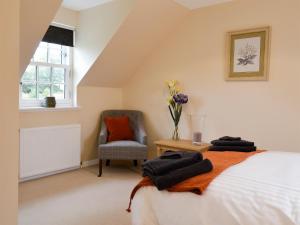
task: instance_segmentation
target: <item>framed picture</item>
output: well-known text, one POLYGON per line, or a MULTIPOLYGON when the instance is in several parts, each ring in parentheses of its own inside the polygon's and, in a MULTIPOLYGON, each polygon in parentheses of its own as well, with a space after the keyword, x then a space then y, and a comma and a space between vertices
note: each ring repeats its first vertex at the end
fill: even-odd
POLYGON ((226 80, 268 80, 269 59, 270 37, 270 27, 265 27, 261 28, 231 32, 227 33, 227 63, 226 80))

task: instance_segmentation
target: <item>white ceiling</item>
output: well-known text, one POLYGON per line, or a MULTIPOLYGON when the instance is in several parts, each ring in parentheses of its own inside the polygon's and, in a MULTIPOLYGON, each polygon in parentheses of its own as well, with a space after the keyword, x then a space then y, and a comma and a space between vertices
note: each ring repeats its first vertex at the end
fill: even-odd
POLYGON ((219 4, 232 1, 234 0, 173 0, 176 2, 190 9, 195 9, 208 6, 219 4))
MULTIPOLYGON (((63 1, 62 5, 66 8, 72 9, 73 10, 78 11, 90 8, 103 4, 107 2, 114 1, 112 0, 63 0, 63 1)), ((208 6, 223 3, 232 1, 234 0, 173 0, 176 2, 190 9, 194 9, 208 6)))
POLYGON ((63 1, 62 5, 66 8, 71 9, 77 11, 78 11, 94 7, 101 4, 112 1, 113 0, 63 0, 63 1))

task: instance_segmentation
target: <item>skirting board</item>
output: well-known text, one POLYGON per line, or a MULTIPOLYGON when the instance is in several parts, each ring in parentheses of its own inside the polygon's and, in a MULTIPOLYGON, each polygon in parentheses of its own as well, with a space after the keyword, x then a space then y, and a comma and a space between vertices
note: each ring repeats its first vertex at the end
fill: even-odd
POLYGON ((98 165, 99 163, 99 159, 95 159, 91 160, 82 162, 81 167, 82 168, 88 167, 91 166, 98 165))
POLYGON ((19 179, 19 183, 32 180, 37 179, 44 177, 53 175, 66 172, 78 169, 80 168, 80 166, 77 166, 73 167, 61 170, 51 172, 37 175, 24 178, 19 179))
POLYGON ((47 173, 41 174, 34 176, 23 178, 19 179, 19 183, 31 180, 38 179, 44 177, 53 175, 70 171, 91 166, 98 165, 98 159, 93 159, 95 160, 91 160, 82 162, 81 168, 80 166, 78 166, 74 167, 57 171, 55 171, 47 173))

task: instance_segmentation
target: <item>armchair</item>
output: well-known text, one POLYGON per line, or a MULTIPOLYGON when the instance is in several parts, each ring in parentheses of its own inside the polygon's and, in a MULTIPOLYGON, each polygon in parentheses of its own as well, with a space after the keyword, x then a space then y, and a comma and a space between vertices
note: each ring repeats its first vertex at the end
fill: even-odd
POLYGON ((135 165, 137 165, 137 160, 147 160, 147 136, 144 128, 143 119, 143 113, 139 111, 131 110, 107 110, 102 112, 100 120, 100 130, 98 147, 99 169, 99 178, 102 174, 102 163, 105 159, 108 166, 110 160, 133 160, 135 165), (108 134, 104 118, 108 116, 111 117, 128 116, 131 127, 134 132, 134 140, 123 140, 119 141, 107 142, 107 138, 108 134))

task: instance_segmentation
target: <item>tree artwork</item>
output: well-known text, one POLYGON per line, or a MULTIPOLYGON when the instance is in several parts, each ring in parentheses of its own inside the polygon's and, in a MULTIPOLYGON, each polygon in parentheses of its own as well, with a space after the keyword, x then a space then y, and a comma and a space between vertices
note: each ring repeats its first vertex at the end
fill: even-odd
POLYGON ((255 46, 248 43, 243 47, 239 50, 238 54, 239 56, 238 61, 238 65, 243 65, 245 66, 249 64, 254 64, 254 61, 253 61, 257 56, 257 50, 255 46))
POLYGON ((227 33, 227 47, 226 45, 227 53, 227 63, 225 79, 229 81, 235 80, 254 81, 259 80, 263 81, 268 80, 269 63, 270 35, 270 27, 259 27, 261 28, 246 29, 248 30, 232 31, 227 33))

